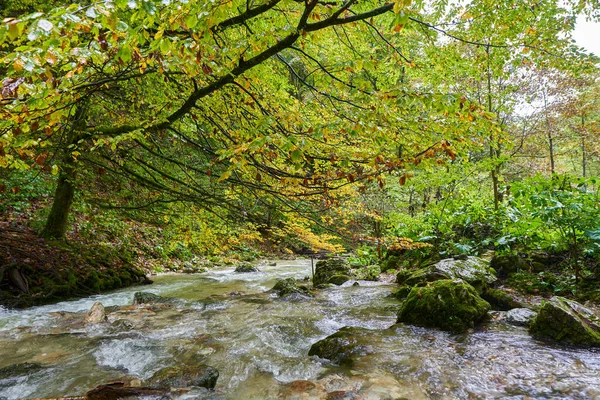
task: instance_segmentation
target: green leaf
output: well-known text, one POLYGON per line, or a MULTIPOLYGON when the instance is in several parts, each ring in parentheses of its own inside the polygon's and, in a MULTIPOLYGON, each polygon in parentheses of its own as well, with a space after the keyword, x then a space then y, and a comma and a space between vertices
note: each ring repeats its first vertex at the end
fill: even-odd
POLYGON ((297 149, 291 152, 291 159, 293 163, 298 164, 302 162, 303 161, 303 157, 301 151, 297 149))
POLYGON ((198 19, 196 15, 194 14, 190 14, 185 20, 185 22, 186 26, 190 29, 192 29, 197 25, 198 21, 198 19))

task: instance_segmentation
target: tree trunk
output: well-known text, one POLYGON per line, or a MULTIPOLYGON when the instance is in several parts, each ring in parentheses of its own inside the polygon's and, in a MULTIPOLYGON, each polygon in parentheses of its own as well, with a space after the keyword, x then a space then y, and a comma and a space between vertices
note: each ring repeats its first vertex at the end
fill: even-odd
POLYGON ((71 130, 67 144, 65 148, 60 172, 52 206, 44 227, 40 233, 40 236, 48 239, 60 239, 64 238, 68 227, 68 219, 74 198, 75 190, 75 179, 76 175, 75 160, 72 154, 82 137, 77 134, 77 130, 82 129, 85 125, 85 105, 79 105, 73 116, 71 130))
POLYGON ((50 239, 60 239, 64 237, 68 227, 68 218, 72 204, 74 199, 75 187, 73 182, 75 177, 75 170, 72 165, 65 165, 60 173, 57 184, 52 207, 40 236, 50 239))

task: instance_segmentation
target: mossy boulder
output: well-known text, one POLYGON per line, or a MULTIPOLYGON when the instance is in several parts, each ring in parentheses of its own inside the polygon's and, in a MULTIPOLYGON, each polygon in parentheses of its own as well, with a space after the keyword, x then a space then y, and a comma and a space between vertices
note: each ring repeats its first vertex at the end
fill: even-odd
POLYGON ((522 308, 525 306, 511 295, 505 291, 500 289, 487 288, 481 295, 484 300, 488 301, 494 310, 502 311, 506 311, 517 308, 522 308))
POLYGON ((155 373, 147 383, 150 386, 156 388, 163 388, 167 389, 176 388, 201 387, 211 389, 215 387, 219 374, 218 370, 212 367, 204 365, 183 365, 164 368, 155 373))
POLYGON ((515 273, 523 270, 528 270, 529 266, 525 260, 517 255, 507 254, 505 255, 499 255, 495 256, 491 259, 490 266, 492 268, 497 272, 498 277, 506 278, 515 273))
POLYGON ((258 268, 255 266, 249 263, 241 263, 235 270, 234 272, 239 273, 247 273, 260 272, 258 268))
POLYGON ((455 332, 462 332, 474 327, 475 323, 483 319, 491 308, 488 302, 482 299, 471 285, 461 280, 439 280, 422 287, 414 287, 409 294, 407 299, 403 302, 396 321, 426 327, 439 328, 443 330, 455 332))
POLYGON ((329 283, 337 285, 341 285, 354 277, 350 266, 346 260, 342 258, 333 258, 325 260, 320 260, 316 263, 315 272, 313 279, 313 283, 315 286, 329 283))
POLYGON ((276 292, 280 297, 284 297, 296 294, 304 296, 312 296, 312 295, 307 287, 297 285, 297 281, 293 278, 289 278, 280 280, 276 283, 272 290, 276 292))
POLYGON ((561 342, 578 345, 600 347, 600 317, 591 310, 576 302, 562 297, 552 297, 549 301, 545 302, 540 309, 537 316, 533 321, 530 327, 530 332, 533 336, 541 338, 549 338, 561 342))
POLYGON ((397 283, 412 286, 423 286, 427 283, 439 280, 447 280, 460 279, 468 283, 474 287, 480 292, 497 280, 493 269, 489 268, 489 262, 481 258, 470 256, 465 257, 444 259, 432 265, 413 271, 400 271, 397 275, 397 283))
POLYGON ((311 356, 315 355, 322 358, 327 359, 334 363, 342 365, 352 365, 355 357, 372 353, 373 351, 369 343, 372 332, 367 329, 355 327, 344 327, 335 333, 313 344, 310 349, 308 355, 311 356))

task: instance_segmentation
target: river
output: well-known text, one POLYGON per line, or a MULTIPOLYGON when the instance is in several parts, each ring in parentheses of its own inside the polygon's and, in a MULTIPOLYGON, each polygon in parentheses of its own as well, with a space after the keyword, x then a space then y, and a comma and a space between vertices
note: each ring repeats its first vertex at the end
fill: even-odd
POLYGON ((310 274, 310 260, 277 261, 277 266, 262 266, 260 273, 234 273, 232 268, 213 269, 203 274, 157 276, 152 286, 133 287, 101 295, 23 310, 0 309, 0 368, 27 362, 40 364, 30 370, 0 376, 0 399, 44 398, 82 394, 98 385, 125 377, 147 379, 164 366, 203 363, 217 368, 220 374, 215 391, 200 389, 184 394, 181 399, 308 399, 312 398, 401 399, 566 399, 600 399, 600 351, 551 345, 532 339, 524 328, 491 321, 466 334, 456 335, 434 330, 394 324, 399 302, 387 297, 395 285, 360 281, 360 286, 346 285, 318 291, 315 298, 285 300, 267 292, 279 278, 295 277, 300 280, 310 274), (370 353, 358 356, 352 366, 341 367, 307 355, 311 345, 345 326, 368 328, 370 353), (130 307, 134 292, 141 290, 178 299, 174 306, 161 308, 130 307), (109 323, 84 326, 81 320, 95 301, 101 301, 109 312, 109 323))

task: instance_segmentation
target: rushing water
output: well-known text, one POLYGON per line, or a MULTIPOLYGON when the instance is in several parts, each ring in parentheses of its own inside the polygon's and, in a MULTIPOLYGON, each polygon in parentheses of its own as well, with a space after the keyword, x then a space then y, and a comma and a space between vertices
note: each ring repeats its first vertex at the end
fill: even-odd
POLYGON ((310 274, 310 261, 280 261, 276 267, 261 267, 262 273, 235 274, 232 267, 195 275, 169 275, 157 277, 154 285, 127 289, 103 295, 20 311, 0 310, 0 368, 26 362, 44 366, 0 379, 0 399, 16 399, 32 397, 51 397, 82 394, 98 385, 127 376, 144 380, 163 367, 191 363, 204 363, 219 369, 220 376, 214 391, 198 390, 187 394, 182 398, 237 399, 301 399, 316 398, 397 399, 474 399, 487 398, 600 399, 600 351, 554 346, 533 340, 525 329, 492 322, 468 334, 454 335, 434 330, 394 324, 398 302, 387 297, 395 286, 381 283, 360 282, 360 286, 347 285, 319 291, 314 299, 287 301, 265 292, 280 278, 294 277, 300 279, 310 274), (313 343, 335 332, 343 326, 356 326, 373 330, 367 339, 373 353, 357 357, 351 368, 338 366, 306 354, 313 343), (173 308, 130 308, 134 292, 140 290, 180 299, 173 308), (85 327, 81 320, 95 301, 101 301, 109 310, 109 323, 85 327))

